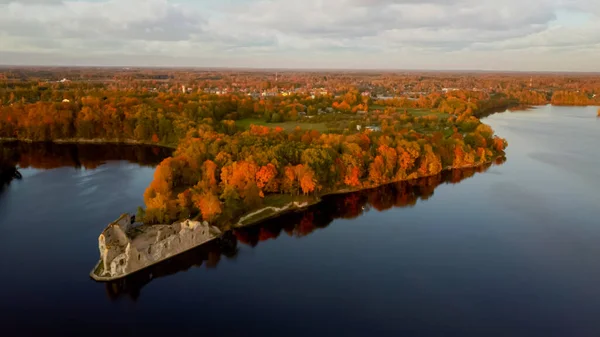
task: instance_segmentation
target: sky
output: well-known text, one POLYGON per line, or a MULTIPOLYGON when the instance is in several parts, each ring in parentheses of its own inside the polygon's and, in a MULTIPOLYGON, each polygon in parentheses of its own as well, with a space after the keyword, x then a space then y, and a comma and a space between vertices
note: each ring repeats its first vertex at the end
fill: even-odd
POLYGON ((486 70, 524 71, 600 71, 600 0, 78 0, 0 0, 0 64, 5 65, 234 67, 255 68, 486 70))

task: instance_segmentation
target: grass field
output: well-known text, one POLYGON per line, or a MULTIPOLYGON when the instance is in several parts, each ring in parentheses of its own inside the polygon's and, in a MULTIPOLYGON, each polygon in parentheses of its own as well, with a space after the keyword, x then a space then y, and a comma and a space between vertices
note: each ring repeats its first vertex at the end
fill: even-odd
MULTIPOLYGON (((435 115, 441 118, 446 118, 450 116, 447 114, 441 113, 432 109, 424 109, 400 108, 396 108, 397 113, 398 112, 402 112, 406 110, 409 114, 415 117, 420 117, 432 115, 435 115)), ((369 107, 370 112, 371 111, 377 110, 384 111, 386 107, 385 106, 377 105, 373 105, 369 107)))
POLYGON ((306 196, 302 195, 292 196, 288 194, 270 194, 272 195, 267 195, 264 199, 263 209, 259 212, 255 214, 240 221, 241 225, 247 225, 252 223, 256 223, 266 219, 281 212, 273 208, 281 208, 288 205, 293 202, 304 203, 313 203, 318 199, 313 196, 306 196))
POLYGON ((300 123, 291 121, 279 123, 268 123, 263 120, 259 119, 244 119, 240 120, 237 120, 236 123, 237 126, 246 130, 250 128, 251 125, 265 126, 274 128, 277 127, 281 127, 287 131, 292 131, 298 126, 304 130, 316 130, 320 132, 324 132, 328 130, 325 123, 300 123))
POLYGON ((432 116, 437 116, 440 118, 447 118, 450 116, 447 114, 441 113, 437 111, 429 109, 407 109, 408 113, 411 115, 415 117, 432 116))

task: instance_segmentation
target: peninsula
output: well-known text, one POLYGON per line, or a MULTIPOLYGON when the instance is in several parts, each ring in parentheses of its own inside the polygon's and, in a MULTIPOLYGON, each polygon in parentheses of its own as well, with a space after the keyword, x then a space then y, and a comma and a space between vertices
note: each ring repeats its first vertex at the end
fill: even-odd
POLYGON ((93 274, 99 281, 118 278, 213 239, 230 229, 251 224, 316 203, 325 195, 367 189, 390 183, 437 175, 446 170, 483 166, 503 156, 507 143, 478 118, 517 106, 542 105, 592 105, 600 103, 600 87, 593 78, 547 74, 492 74, 360 72, 343 73, 299 71, 278 72, 276 76, 267 71, 222 71, 183 69, 22 69, 8 71, 0 83, 0 139, 55 142, 108 142, 158 145, 176 150, 156 168, 153 180, 144 194, 144 207, 139 208, 134 223, 126 216, 109 225, 99 238, 101 261, 93 274))
POLYGON ((219 237, 228 230, 250 225, 284 213, 301 209, 320 201, 322 196, 372 188, 389 183, 436 175, 445 170, 482 166, 504 155, 506 141, 494 135, 492 130, 473 116, 458 117, 427 111, 424 116, 414 116, 402 110, 379 115, 378 127, 358 127, 366 120, 358 118, 348 119, 358 126, 341 133, 322 133, 315 130, 303 130, 298 127, 289 132, 280 127, 250 125, 248 129, 236 129, 233 121, 225 120, 215 126, 207 125, 189 132, 180 142, 173 156, 166 159, 156 168, 154 179, 144 194, 146 208, 139 208, 136 219, 142 223, 131 225, 133 221, 126 215, 108 226, 99 238, 100 261, 92 273, 93 278, 100 281, 109 281, 121 278, 219 237))

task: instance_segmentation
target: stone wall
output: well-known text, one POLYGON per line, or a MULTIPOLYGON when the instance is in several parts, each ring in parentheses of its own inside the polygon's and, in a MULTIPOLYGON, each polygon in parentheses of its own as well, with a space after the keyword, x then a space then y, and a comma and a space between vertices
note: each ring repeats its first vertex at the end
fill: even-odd
POLYGON ((123 215, 116 221, 108 226, 99 237, 99 246, 101 261, 103 269, 102 274, 97 276, 103 278, 116 278, 124 276, 184 252, 219 237, 222 233, 215 227, 210 225, 206 222, 200 222, 187 220, 183 222, 170 225, 158 225, 148 226, 144 225, 136 227, 131 224, 131 216, 123 215))

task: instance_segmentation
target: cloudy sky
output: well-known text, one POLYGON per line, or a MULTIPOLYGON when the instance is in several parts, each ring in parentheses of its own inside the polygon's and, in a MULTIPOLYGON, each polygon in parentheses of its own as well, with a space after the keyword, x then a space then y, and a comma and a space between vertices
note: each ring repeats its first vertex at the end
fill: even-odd
POLYGON ((0 0, 0 64, 166 66, 304 68, 449 69, 565 71, 600 71, 600 0, 78 0, 0 0))

